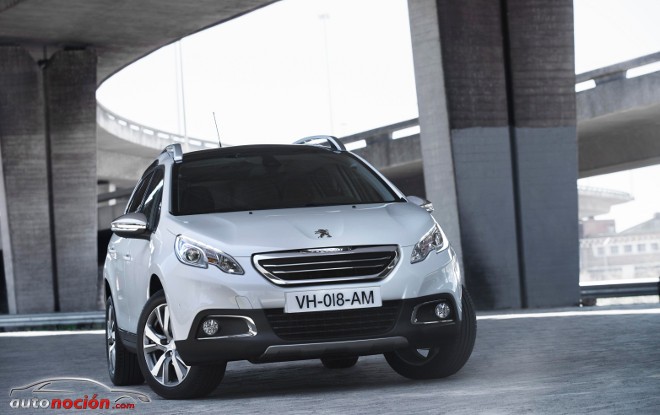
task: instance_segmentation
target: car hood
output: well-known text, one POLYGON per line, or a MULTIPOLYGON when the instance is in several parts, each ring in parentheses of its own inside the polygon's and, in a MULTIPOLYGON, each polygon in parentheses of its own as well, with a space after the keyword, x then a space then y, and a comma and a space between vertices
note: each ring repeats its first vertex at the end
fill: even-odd
POLYGON ((299 249, 344 246, 371 245, 391 245, 412 246, 434 225, 431 216, 423 209, 411 203, 395 202, 395 203, 346 206, 314 207, 192 215, 173 217, 174 221, 169 229, 175 235, 181 234, 222 250, 233 256, 250 256, 255 253, 299 249))

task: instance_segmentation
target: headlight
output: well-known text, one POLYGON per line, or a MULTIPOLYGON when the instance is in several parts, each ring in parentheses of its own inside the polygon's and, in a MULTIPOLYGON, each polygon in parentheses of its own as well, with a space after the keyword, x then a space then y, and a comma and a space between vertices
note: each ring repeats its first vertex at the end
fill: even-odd
POLYGON ((421 239, 414 247, 411 256, 411 263, 414 263, 422 261, 428 256, 431 251, 435 250, 439 250, 443 248, 445 243, 442 232, 437 222, 421 239))
POLYGON ((244 274, 244 271, 235 259, 221 251, 199 242, 180 235, 176 237, 175 246, 175 253, 180 262, 187 265, 202 268, 207 268, 209 264, 215 266, 225 273, 232 274, 244 274))

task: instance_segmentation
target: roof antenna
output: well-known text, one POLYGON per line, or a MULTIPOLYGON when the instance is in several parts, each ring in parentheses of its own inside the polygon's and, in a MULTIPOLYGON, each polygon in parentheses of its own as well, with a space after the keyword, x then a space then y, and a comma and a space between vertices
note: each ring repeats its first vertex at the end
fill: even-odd
POLYGON ((222 145, 219 132, 216 116, 215 112, 212 112, 215 125, 217 136, 219 147, 220 148, 222 148, 222 145))

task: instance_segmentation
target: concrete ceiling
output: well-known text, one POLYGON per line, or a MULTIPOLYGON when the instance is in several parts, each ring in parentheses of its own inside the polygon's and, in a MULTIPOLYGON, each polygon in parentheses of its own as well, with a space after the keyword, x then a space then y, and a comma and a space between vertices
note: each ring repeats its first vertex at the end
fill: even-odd
POLYGON ((98 76, 99 84, 115 72, 143 56, 165 45, 203 29, 234 18, 274 2, 274 0, 199 0, 191 1, 169 0, 0 0, 0 42, 6 44, 17 44, 28 48, 36 59, 44 55, 44 46, 48 55, 64 47, 93 47, 98 53, 98 76))

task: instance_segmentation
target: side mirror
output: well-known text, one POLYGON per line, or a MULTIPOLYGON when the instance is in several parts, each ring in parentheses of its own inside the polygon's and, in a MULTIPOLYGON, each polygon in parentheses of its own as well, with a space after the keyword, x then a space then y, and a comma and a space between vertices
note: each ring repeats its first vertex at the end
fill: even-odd
POLYGON ((129 213, 116 218, 111 224, 111 231, 121 237, 130 238, 134 238, 144 236, 147 232, 147 217, 142 213, 129 213))
POLYGON ((435 210, 434 209, 433 205, 429 200, 415 196, 406 196, 406 199, 410 202, 415 204, 426 210, 427 212, 431 213, 435 210))

